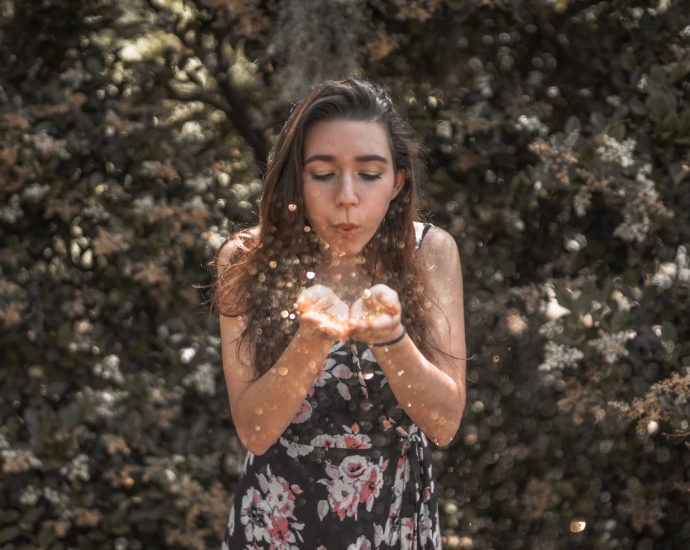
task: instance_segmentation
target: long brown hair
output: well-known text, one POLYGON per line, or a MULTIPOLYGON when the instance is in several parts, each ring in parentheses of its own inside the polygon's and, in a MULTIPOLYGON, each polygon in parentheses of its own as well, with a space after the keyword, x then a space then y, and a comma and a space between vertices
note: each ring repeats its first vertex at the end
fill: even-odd
POLYGON ((226 240, 211 264, 217 271, 211 298, 212 309, 225 316, 243 316, 247 324, 239 343, 247 348, 257 380, 272 367, 289 343, 298 326, 294 304, 300 292, 312 284, 308 275, 313 272, 321 256, 319 242, 305 219, 302 187, 303 151, 306 132, 315 122, 334 119, 373 121, 380 123, 388 133, 395 172, 404 171, 404 186, 391 203, 383 221, 363 252, 364 258, 371 258, 363 268, 371 277, 371 284, 384 283, 398 292, 402 306, 402 321, 413 341, 427 358, 436 349, 429 340, 429 302, 424 295, 425 279, 416 255, 414 222, 419 220, 417 205, 417 182, 422 172, 421 149, 413 130, 397 113, 390 98, 382 88, 367 81, 350 79, 338 81, 327 81, 316 88, 292 110, 269 156, 260 203, 258 235, 238 240, 241 232, 226 240), (243 241, 228 262, 219 261, 220 250, 232 240, 243 241))

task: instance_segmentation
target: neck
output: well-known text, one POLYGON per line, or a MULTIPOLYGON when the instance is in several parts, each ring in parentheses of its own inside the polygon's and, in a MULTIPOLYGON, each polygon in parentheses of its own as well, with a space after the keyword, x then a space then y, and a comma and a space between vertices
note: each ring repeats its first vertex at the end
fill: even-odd
POLYGON ((330 254, 326 250, 317 272, 317 279, 323 284, 332 288, 344 298, 352 299, 358 297, 358 293, 372 284, 371 277, 365 268, 367 264, 367 256, 373 261, 371 250, 365 257, 366 252, 351 256, 330 254))

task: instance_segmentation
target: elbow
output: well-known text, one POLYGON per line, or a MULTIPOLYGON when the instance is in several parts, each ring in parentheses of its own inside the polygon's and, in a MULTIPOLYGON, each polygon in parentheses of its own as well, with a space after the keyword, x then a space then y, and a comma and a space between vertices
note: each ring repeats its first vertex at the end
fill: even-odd
POLYGON ((244 437, 238 433, 238 436, 243 446, 251 453, 256 456, 260 456, 264 454, 269 448, 259 442, 255 436, 250 438, 244 437))
POLYGON ((441 435, 435 438, 431 438, 437 447, 444 448, 448 447, 452 442, 454 438, 455 434, 454 432, 452 435, 447 434, 441 435))
POLYGON ((435 444, 440 447, 446 447, 451 444, 458 433, 460 428, 465 404, 464 394, 460 401, 458 409, 452 419, 448 419, 449 421, 445 423, 444 427, 445 429, 439 432, 437 437, 434 440, 435 444))
POLYGON ((435 442, 438 447, 446 447, 450 445, 453 441, 459 430, 460 422, 453 423, 451 430, 439 435, 440 436, 436 438, 435 442))
POLYGON ((266 445, 262 438, 257 434, 260 432, 253 432, 249 433, 236 424, 235 427, 236 433, 240 441, 245 448, 255 456, 261 456, 271 447, 266 445))

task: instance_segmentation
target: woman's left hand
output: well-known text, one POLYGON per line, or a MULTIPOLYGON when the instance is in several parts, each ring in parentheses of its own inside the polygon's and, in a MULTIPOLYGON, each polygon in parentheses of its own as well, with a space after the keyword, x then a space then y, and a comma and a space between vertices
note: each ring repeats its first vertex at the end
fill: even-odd
POLYGON ((350 317, 348 321, 350 332, 350 337, 354 340, 373 343, 388 341, 396 338, 402 333, 401 316, 401 306, 397 292, 385 284, 378 284, 368 289, 364 290, 362 297, 350 305, 350 317))

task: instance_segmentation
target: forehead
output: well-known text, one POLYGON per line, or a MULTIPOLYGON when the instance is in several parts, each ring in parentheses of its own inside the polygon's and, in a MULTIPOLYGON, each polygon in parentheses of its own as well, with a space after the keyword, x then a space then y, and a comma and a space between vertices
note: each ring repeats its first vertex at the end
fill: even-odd
POLYGON ((386 130, 383 125, 375 121, 364 121, 339 119, 315 122, 306 132, 304 147, 304 159, 314 155, 327 155, 339 158, 347 158, 375 154, 390 160, 391 156, 389 138, 386 130))

